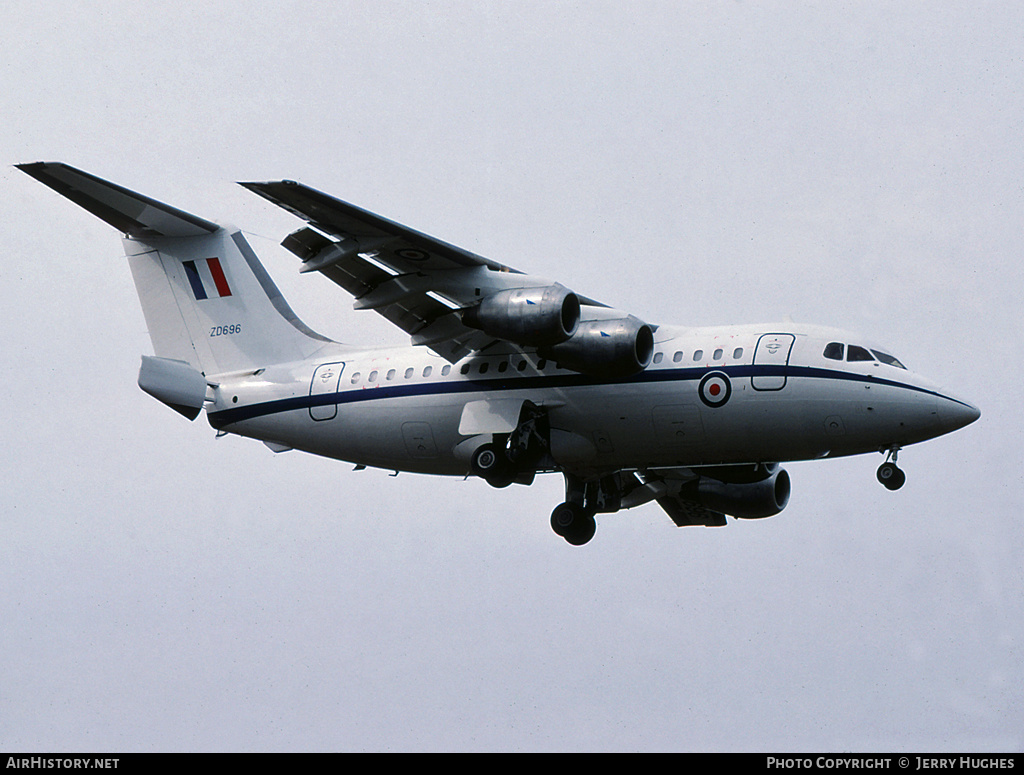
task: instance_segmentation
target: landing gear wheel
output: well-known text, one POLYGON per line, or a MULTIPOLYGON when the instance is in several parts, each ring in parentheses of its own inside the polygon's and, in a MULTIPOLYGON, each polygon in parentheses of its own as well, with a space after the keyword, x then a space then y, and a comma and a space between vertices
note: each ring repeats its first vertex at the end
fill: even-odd
POLYGON ((558 536, 564 537, 569 530, 582 513, 583 508, 571 503, 562 503, 555 508, 552 513, 550 522, 553 530, 558 536))
POLYGON ((592 539, 596 531, 596 522, 592 514, 578 504, 565 502, 555 508, 551 516, 551 526, 555 533, 566 540, 570 544, 578 546, 586 543, 592 539))
POLYGON ((902 487, 906 479, 905 473, 892 462, 885 462, 878 469, 876 475, 879 482, 888 489, 894 491, 902 487))
POLYGON ((509 486, 514 480, 516 476, 516 471, 502 449, 493 444, 485 444, 475 451, 471 460, 471 469, 473 474, 485 479, 492 487, 501 488, 509 486))

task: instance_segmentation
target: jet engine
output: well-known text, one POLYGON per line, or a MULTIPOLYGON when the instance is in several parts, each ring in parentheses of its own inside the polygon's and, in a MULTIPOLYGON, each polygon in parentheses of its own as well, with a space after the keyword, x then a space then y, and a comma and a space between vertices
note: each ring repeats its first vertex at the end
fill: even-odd
POLYGON ((498 292, 486 297, 478 304, 462 311, 462 320, 465 325, 479 329, 492 336, 510 341, 520 345, 540 347, 554 345, 569 339, 576 333, 580 319, 580 302, 575 293, 557 283, 548 287, 513 289, 498 292))
POLYGON ((541 354, 557 361, 560 365, 577 372, 601 378, 616 378, 628 376, 643 370, 651 363, 654 347, 654 335, 652 327, 632 316, 620 319, 581 322, 574 335, 566 341, 541 350, 541 354))
POLYGON ((786 470, 775 467, 767 477, 757 481, 725 482, 705 475, 681 488, 680 497, 699 503, 709 509, 742 519, 755 519, 773 516, 781 512, 788 503, 791 490, 790 478, 786 470))

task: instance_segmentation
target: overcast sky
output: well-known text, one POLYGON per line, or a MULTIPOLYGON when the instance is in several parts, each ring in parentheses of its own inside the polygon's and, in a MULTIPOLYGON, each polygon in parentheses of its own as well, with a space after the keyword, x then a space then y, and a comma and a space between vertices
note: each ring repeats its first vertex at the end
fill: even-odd
POLYGON ((541 2, 53 2, 0 7, 0 323, 4 339, 0 533, 0 750, 1017 750, 1024 748, 1024 484, 1021 429, 1024 17, 1019 3, 541 2), (559 476, 496 491, 484 483, 364 470, 235 437, 217 438, 203 417, 191 424, 136 388, 139 356, 152 351, 117 232, 9 165, 59 159, 206 218, 241 226, 297 313, 316 330, 347 343, 405 343, 405 336, 321 277, 302 274, 278 242, 300 222, 233 183, 291 177, 485 256, 542 275, 655 323, 705 325, 793 319, 857 330, 984 412, 978 424, 902 453, 907 486, 891 494, 874 481, 880 456, 790 465, 794 496, 781 516, 714 529, 677 529, 655 505, 601 518, 595 540, 575 549, 551 533, 547 517, 563 495, 559 476))

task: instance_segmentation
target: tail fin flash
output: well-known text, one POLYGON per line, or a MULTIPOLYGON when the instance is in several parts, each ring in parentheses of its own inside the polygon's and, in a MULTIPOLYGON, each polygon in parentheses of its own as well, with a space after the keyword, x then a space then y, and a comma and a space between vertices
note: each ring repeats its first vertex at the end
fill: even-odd
POLYGON ((124 233, 124 245, 156 356, 184 362, 206 375, 261 368, 274 363, 305 359, 331 341, 304 325, 287 304, 240 231, 225 228, 63 164, 40 162, 18 165, 20 169, 124 233))

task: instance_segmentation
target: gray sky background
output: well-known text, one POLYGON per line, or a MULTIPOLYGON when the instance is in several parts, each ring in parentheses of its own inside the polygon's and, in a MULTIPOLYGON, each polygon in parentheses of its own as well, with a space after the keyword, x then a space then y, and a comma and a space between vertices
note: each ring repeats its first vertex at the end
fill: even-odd
POLYGON ((222 2, 175 5, 133 2, 9 2, 0 9, 0 326, 4 336, 0 535, 0 750, 1023 750, 1024 552, 1021 430, 1024 18, 1019 3, 222 2), (560 282, 653 322, 705 325, 793 319, 855 329, 984 411, 979 423, 901 454, 908 485, 889 494, 873 478, 880 456, 790 465, 795 494, 781 516, 714 529, 677 529, 655 505, 603 518, 592 544, 576 550, 552 534, 547 517, 562 495, 558 476, 500 492, 476 481, 371 472, 234 437, 217 439, 203 418, 191 425, 135 387, 140 354, 152 352, 117 233, 9 165, 38 160, 62 160, 202 216, 242 226, 297 313, 314 328, 343 342, 402 343, 405 337, 321 277, 304 275, 278 242, 300 222, 232 182, 291 177, 481 254, 560 282))

